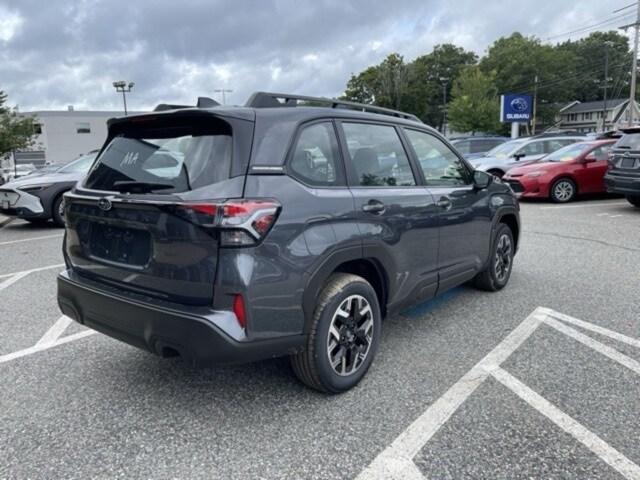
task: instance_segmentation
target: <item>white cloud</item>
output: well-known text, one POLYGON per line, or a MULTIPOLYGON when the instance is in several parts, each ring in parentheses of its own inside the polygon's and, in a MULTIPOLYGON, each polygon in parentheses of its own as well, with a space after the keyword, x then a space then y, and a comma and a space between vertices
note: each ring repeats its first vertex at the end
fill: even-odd
POLYGON ((74 2, 63 0, 10 0, 11 7, 3 7, 0 0, 0 87, 9 94, 9 100, 23 109, 63 108, 70 103, 83 108, 119 108, 120 99, 110 84, 115 80, 135 81, 136 85, 128 99, 133 109, 150 108, 161 102, 192 104, 198 95, 215 96, 214 89, 225 88, 234 90, 229 102, 242 103, 253 90, 270 90, 315 95, 334 96, 342 94, 350 75, 379 62, 392 52, 398 52, 408 61, 427 53, 437 44, 452 42, 481 55, 496 38, 516 31, 543 38, 601 21, 611 15, 611 10, 625 4, 625 0, 615 0, 615 5, 597 0, 562 2, 555 0, 521 0, 508 9, 504 0, 397 0, 392 3, 369 0, 299 2, 295 0, 249 0, 233 3, 222 0, 154 0, 153 4, 128 0, 85 0, 74 2))
POLYGON ((7 42, 12 39, 22 26, 24 20, 18 13, 10 11, 1 5, 0 6, 0 41, 7 42))

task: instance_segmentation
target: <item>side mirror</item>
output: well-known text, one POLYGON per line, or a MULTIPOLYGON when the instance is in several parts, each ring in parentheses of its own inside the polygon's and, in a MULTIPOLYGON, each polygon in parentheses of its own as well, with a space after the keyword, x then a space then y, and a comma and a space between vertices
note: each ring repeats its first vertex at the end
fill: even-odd
POLYGON ((475 170, 473 173, 473 179, 474 187, 478 189, 484 189, 489 187, 493 181, 493 175, 483 171, 479 170, 475 170))
POLYGON ((595 156, 591 155, 587 155, 583 160, 583 163, 593 163, 598 161, 598 160, 595 156))
POLYGON ((518 161, 525 156, 525 154, 521 152, 519 153, 515 153, 513 156, 513 158, 517 161, 518 161))

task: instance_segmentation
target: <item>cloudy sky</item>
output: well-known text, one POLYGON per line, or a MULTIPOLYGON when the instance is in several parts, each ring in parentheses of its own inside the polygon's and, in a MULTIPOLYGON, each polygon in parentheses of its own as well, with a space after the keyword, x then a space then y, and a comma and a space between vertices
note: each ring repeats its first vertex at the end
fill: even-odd
MULTIPOLYGON (((614 14, 613 10, 630 4, 632 0, 454 0, 370 0, 80 0, 0 0, 0 88, 9 94, 11 104, 18 104, 22 111, 65 108, 72 104, 77 109, 120 109, 121 103, 112 86, 113 80, 135 81, 135 87, 128 99, 132 110, 148 109, 161 102, 193 104, 198 95, 219 98, 214 89, 225 88, 234 90, 227 97, 227 103, 242 104, 253 90, 266 90, 328 96, 341 94, 350 75, 378 62, 391 52, 399 52, 408 60, 429 52, 435 44, 451 42, 481 54, 498 37, 517 31, 543 39, 612 19, 601 28, 615 27, 630 22, 631 8, 614 14)), ((567 40, 568 35, 553 40, 567 40)), ((589 30, 571 36, 588 34, 589 30)))

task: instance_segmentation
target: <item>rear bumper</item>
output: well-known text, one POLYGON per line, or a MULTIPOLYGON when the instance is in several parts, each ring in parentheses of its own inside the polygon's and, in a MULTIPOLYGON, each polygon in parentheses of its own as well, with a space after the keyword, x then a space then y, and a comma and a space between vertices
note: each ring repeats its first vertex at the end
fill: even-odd
POLYGON ((607 192, 635 196, 640 196, 640 176, 622 176, 609 173, 605 175, 604 180, 607 192))
POLYGON ((68 270, 58 275, 58 303, 63 313, 81 324, 129 344, 162 356, 169 356, 173 352, 178 352, 184 361, 195 367, 209 366, 214 364, 243 363, 286 355, 300 350, 305 342, 305 335, 286 336, 256 340, 247 339, 238 325, 232 312, 210 310, 194 314, 122 296, 112 291, 104 290, 77 278, 68 270))

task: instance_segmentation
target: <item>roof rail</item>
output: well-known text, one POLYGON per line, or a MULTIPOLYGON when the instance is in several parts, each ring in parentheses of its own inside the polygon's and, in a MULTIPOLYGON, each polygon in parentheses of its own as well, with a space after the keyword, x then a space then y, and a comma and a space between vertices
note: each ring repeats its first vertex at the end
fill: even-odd
POLYGON ((419 118, 412 114, 386 108, 342 100, 319 97, 315 97, 299 95, 267 92, 255 92, 250 97, 245 105, 246 107, 259 108, 286 107, 294 107, 298 106, 298 102, 306 102, 308 106, 327 106, 331 108, 345 108, 375 113, 421 122, 419 118))
MULTIPOLYGON (((212 108, 220 105, 219 103, 212 99, 208 97, 198 97, 196 105, 196 108, 212 108)), ((181 109, 189 108, 193 108, 192 106, 169 104, 160 104, 155 107, 153 111, 161 111, 181 109)))

